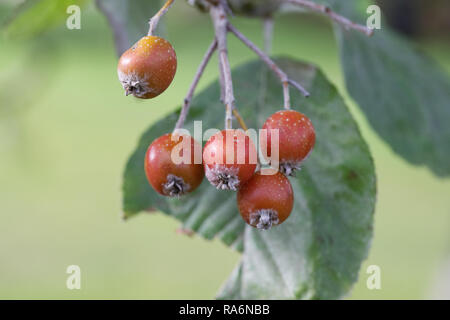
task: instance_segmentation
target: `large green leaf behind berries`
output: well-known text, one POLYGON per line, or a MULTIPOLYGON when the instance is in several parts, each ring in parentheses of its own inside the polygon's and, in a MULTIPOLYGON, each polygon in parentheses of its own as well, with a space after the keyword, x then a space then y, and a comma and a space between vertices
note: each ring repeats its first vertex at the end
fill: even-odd
MULTIPOLYGON (((312 66, 291 59, 283 58, 276 61, 290 76, 310 90, 312 96, 307 100, 292 90, 292 100, 294 109, 304 112, 312 121, 317 131, 317 142, 311 157, 306 161, 302 170, 291 180, 295 193, 295 202, 293 212, 287 221, 269 231, 259 231, 245 226, 238 212, 235 194, 231 192, 217 191, 205 180, 198 190, 190 195, 177 199, 170 199, 157 195, 147 183, 143 168, 143 162, 147 146, 157 137, 172 130, 177 117, 177 112, 157 121, 144 133, 126 167, 123 187, 124 197, 123 201, 125 216, 129 217, 153 207, 181 221, 183 225, 208 239, 216 237, 243 252, 242 261, 220 293, 219 298, 338 298, 347 292, 355 281, 362 261, 366 258, 372 235, 373 217, 376 192, 374 166, 368 149, 359 132, 356 124, 338 93, 319 70, 312 66)), ((237 106, 250 127, 260 128, 266 117, 278 110, 282 104, 282 92, 280 82, 260 62, 251 62, 234 70, 233 75, 237 106)), ((187 122, 187 129, 192 130, 192 121, 203 120, 203 130, 223 127, 224 107, 219 101, 219 86, 216 82, 195 97, 187 122)))

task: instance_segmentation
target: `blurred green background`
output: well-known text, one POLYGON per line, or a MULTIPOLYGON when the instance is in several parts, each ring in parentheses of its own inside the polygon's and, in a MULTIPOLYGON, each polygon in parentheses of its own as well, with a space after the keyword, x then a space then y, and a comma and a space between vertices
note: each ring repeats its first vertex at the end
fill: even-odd
MULTIPOLYGON (((164 94, 153 100, 141 101, 125 96, 116 76, 117 59, 110 30, 105 20, 92 5, 82 9, 82 30, 68 30, 63 23, 37 41, 0 41, 0 298, 12 299, 21 298, 83 298, 212 299, 240 257, 218 241, 209 242, 197 237, 190 238, 176 233, 178 222, 159 213, 143 214, 126 222, 121 221, 121 184, 123 168, 141 133, 151 124, 180 105, 202 56, 212 38, 209 18, 179 0, 168 15, 167 36, 177 51, 179 66, 174 83, 164 94), (66 285, 66 267, 73 264, 81 266, 82 290, 67 290, 66 285)), ((374 239, 369 258, 363 264, 358 282, 348 299, 418 299, 436 297, 436 283, 442 285, 440 271, 450 249, 450 179, 438 179, 425 168, 413 167, 397 156, 375 134, 345 91, 337 50, 330 25, 323 19, 308 16, 286 15, 276 19, 274 54, 287 54, 319 65, 344 96, 357 120, 374 156, 378 178, 378 198, 374 239), (368 290, 366 268, 373 264, 381 267, 382 290, 368 290)), ((450 42, 428 37, 419 41, 422 48, 436 58, 443 67, 450 72, 450 42)), ((262 46, 261 21, 235 18, 236 25, 256 43, 262 46)), ((252 52, 230 37, 230 57, 233 67, 254 58, 252 52)), ((214 60, 200 84, 200 91, 217 77, 217 66, 214 60)), ((7 15, 9 6, 4 4, 0 7, 2 19, 7 15)))

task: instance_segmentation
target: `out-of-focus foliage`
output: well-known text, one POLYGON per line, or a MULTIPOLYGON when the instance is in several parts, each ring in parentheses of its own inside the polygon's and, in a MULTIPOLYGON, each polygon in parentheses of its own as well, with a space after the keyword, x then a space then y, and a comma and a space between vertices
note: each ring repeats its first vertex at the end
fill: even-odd
MULTIPOLYGON (((254 17, 262 17, 269 16, 276 12, 279 8, 281 4, 282 0, 228 0, 227 2, 230 8, 234 14, 236 14, 254 17)), ((188 4, 194 5, 202 11, 206 11, 213 1, 207 0, 187 0, 188 4)))
POLYGON ((230 7, 234 13, 246 15, 251 16, 257 16, 262 17, 271 15, 279 9, 281 2, 280 0, 244 0, 246 1, 240 0, 228 0, 230 7))
POLYGON ((436 174, 440 176, 450 176, 450 106, 450 81, 447 75, 432 61, 417 51, 405 40, 387 30, 378 33, 369 41, 360 35, 338 30, 341 54, 347 86, 350 93, 362 108, 371 124, 381 137, 389 143, 393 150, 412 163, 418 165, 426 165, 436 174))
MULTIPOLYGON (((160 9, 161 1, 157 0, 147 1, 149 0, 96 0, 97 6, 100 10, 107 18, 110 25, 113 31, 115 39, 116 49, 119 56, 130 47, 138 40, 142 37, 146 35, 149 27, 148 22, 151 17, 160 9)), ((157 33, 161 33, 162 23, 159 23, 157 33)))
POLYGON ((58 49, 52 39, 40 39, 41 41, 34 41, 29 42, 27 52, 17 63, 11 64, 0 73, 0 118, 7 117, 16 116, 22 113, 35 104, 39 97, 47 91, 53 78, 58 65, 58 49))
MULTIPOLYGON (((414 165, 427 165, 437 176, 450 176, 450 151, 448 147, 450 143, 450 110, 448 106, 450 99, 450 78, 433 61, 422 53, 413 45, 391 30, 387 24, 383 22, 381 30, 376 30, 374 36, 369 38, 353 30, 344 30, 341 25, 334 24, 341 51, 341 57, 348 90, 364 112, 370 123, 378 133, 392 148, 396 152, 414 165)), ((334 11, 358 23, 365 24, 368 17, 366 10, 373 3, 368 0, 312 0, 317 3, 329 6, 334 11)))
POLYGON ((2 2, 4 3, 0 3, 0 26, 4 26, 6 23, 7 18, 10 16, 13 9, 13 5, 7 2, 2 2))
MULTIPOLYGON (((399 35, 395 33, 384 23, 381 30, 377 30, 371 39, 355 32, 343 30, 340 26, 336 26, 347 87, 350 93, 365 113, 370 123, 378 133, 392 148, 396 152, 410 162, 417 165, 427 165, 437 176, 450 176, 450 128, 448 124, 450 120, 450 78, 432 60, 399 35)), ((329 0, 336 11, 361 23, 365 23, 365 12, 368 2, 355 0, 343 2, 329 0)))
POLYGON ((8 37, 17 38, 28 38, 39 34, 63 22, 68 17, 67 8, 71 5, 75 5, 82 6, 90 0, 26 0, 16 7, 4 26, 4 32, 8 37))
POLYGON ((410 36, 435 36, 439 35, 444 36, 448 36, 450 29, 450 1, 446 0, 435 0, 431 1, 415 0, 377 0, 376 2, 382 7, 384 17, 391 27, 400 32, 410 36))

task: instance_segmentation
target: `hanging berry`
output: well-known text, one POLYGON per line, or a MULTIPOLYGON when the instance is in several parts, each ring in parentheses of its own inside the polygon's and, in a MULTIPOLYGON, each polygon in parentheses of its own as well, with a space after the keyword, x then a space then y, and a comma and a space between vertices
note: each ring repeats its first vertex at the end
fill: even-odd
POLYGON ((271 130, 278 130, 279 140, 279 157, 280 171, 288 176, 294 175, 295 170, 299 169, 302 161, 307 158, 314 146, 315 142, 315 130, 311 122, 308 117, 301 113, 293 110, 283 110, 275 113, 266 120, 262 128, 267 130, 267 135, 261 135, 260 144, 263 155, 270 159, 272 155, 271 152, 272 137, 271 130))
POLYGON ((257 156, 256 149, 252 141, 242 130, 228 129, 217 133, 209 139, 204 148, 203 155, 203 159, 205 171, 205 175, 212 185, 219 189, 236 191, 241 185, 251 178, 255 171, 257 163, 257 156))
POLYGON ((263 175, 258 171, 251 179, 244 184, 238 192, 237 197, 238 207, 241 215, 245 222, 250 225, 259 229, 268 230, 274 225, 279 225, 287 219, 292 210, 294 197, 292 187, 288 179, 278 171, 275 175, 263 175))
POLYGON ((147 178, 151 186, 160 194, 166 196, 179 196, 193 191, 200 185, 203 179, 204 175, 203 165, 201 163, 201 145, 188 135, 178 135, 169 133, 158 138, 152 142, 147 151, 145 158, 145 170, 147 178), (198 164, 195 163, 195 151, 200 152, 200 160, 198 164))
POLYGON ((120 59, 118 65, 118 76, 127 96, 131 94, 138 98, 145 99, 154 98, 166 90, 171 83, 175 75, 177 66, 177 58, 174 50, 170 43, 162 38, 154 36, 145 36, 123 54, 120 59))

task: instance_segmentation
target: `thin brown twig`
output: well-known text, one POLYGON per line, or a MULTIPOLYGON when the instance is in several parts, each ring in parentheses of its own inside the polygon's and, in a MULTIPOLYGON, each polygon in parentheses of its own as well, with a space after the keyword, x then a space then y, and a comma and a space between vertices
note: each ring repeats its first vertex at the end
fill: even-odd
POLYGON ((283 0, 287 3, 289 3, 310 9, 312 11, 318 12, 328 16, 332 20, 339 24, 341 24, 344 28, 349 29, 353 29, 363 33, 369 36, 373 35, 374 30, 365 26, 355 23, 348 19, 338 14, 333 11, 327 6, 321 5, 308 0, 283 0))
POLYGON ((216 6, 212 6, 210 10, 210 14, 214 25, 216 37, 218 45, 219 63, 221 73, 221 77, 223 77, 224 95, 223 100, 226 108, 225 125, 225 129, 232 129, 232 117, 235 100, 232 81, 231 70, 228 57, 227 40, 227 27, 228 21, 226 12, 223 3, 219 2, 216 6))
POLYGON ((163 7, 150 19, 149 23, 149 27, 148 36, 152 36, 154 30, 158 24, 160 19, 169 9, 171 7, 175 0, 167 0, 163 7))
POLYGON ((213 54, 217 48, 217 41, 215 38, 207 50, 199 66, 186 96, 183 102, 183 106, 181 110, 179 118, 175 126, 175 130, 179 129, 183 127, 190 108, 191 102, 196 88, 197 88, 199 81, 203 74, 205 69, 213 54))
POLYGON ((290 84, 300 91, 306 98, 310 95, 308 91, 299 84, 293 80, 288 78, 287 74, 277 66, 273 60, 259 48, 254 44, 232 25, 228 22, 228 30, 230 31, 240 40, 248 47, 258 55, 262 61, 266 63, 269 67, 278 77, 282 83, 283 87, 284 101, 284 105, 286 109, 290 109, 290 105, 289 84, 290 84))

